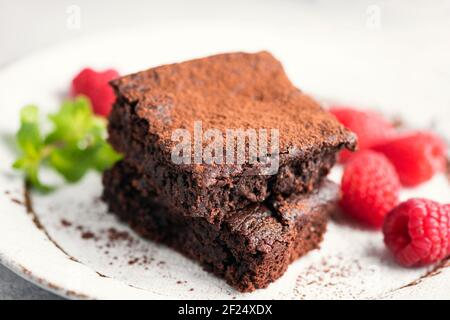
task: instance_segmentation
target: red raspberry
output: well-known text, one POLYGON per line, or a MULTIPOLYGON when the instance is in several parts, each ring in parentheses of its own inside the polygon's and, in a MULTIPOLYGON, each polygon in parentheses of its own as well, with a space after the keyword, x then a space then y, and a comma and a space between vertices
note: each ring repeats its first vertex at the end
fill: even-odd
MULTIPOLYGON (((447 211, 448 217, 447 221, 448 223, 448 237, 450 237, 450 204, 445 204, 447 205, 444 205, 445 210, 447 211)), ((449 256, 450 254, 450 238, 448 241, 447 252, 449 256)))
POLYGON ((390 210, 397 204, 400 187, 400 183, 395 169, 388 159, 381 154, 367 150, 358 153, 349 161, 346 167, 342 178, 341 185, 342 196, 340 204, 345 213, 370 226, 378 229, 382 226, 385 215, 390 210))
POLYGON ((449 246, 450 240, 450 214, 449 205, 444 206, 434 201, 424 199, 414 198, 400 204, 387 214, 383 228, 384 240, 387 246, 400 264, 409 267, 430 264, 443 259, 450 254, 449 246))
POLYGON ((394 165, 400 178, 401 183, 406 186, 415 186, 428 180, 438 171, 444 170, 446 161, 446 145, 440 138, 433 134, 426 132, 416 132, 395 138, 385 143, 374 147, 373 149, 384 154, 394 165))
POLYGON ((103 116, 107 116, 109 113, 114 102, 115 98, 114 92, 108 83, 109 81, 119 77, 118 71, 111 69, 101 72, 97 72, 89 68, 85 68, 73 79, 72 83, 71 92, 72 96, 81 94, 87 96, 91 101, 94 113, 103 116))
MULTIPOLYGON (((358 146, 359 150, 367 149, 392 137, 396 134, 396 131, 392 124, 378 114, 370 111, 362 111, 347 107, 343 107, 335 106, 330 109, 330 112, 346 127, 352 131, 355 132, 358 138, 358 146)), ((340 153, 340 162, 346 162, 355 153, 345 150, 340 153)))

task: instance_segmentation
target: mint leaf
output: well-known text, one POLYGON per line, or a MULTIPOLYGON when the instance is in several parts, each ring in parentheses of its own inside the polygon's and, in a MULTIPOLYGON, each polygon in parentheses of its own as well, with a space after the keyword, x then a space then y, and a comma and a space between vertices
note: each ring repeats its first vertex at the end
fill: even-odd
POLYGON ((41 134, 39 122, 39 116, 38 107, 30 105, 23 108, 20 115, 21 125, 16 135, 17 143, 21 152, 21 156, 13 163, 13 168, 21 170, 25 173, 26 180, 34 187, 42 191, 48 191, 52 188, 45 185, 40 181, 38 172, 47 151, 41 134))
POLYGON ((79 95, 75 100, 68 100, 63 102, 58 112, 49 115, 48 118, 54 127, 44 139, 39 129, 38 114, 38 109, 34 106, 25 107, 21 113, 21 127, 17 135, 17 140, 23 155, 13 164, 14 168, 24 171, 27 179, 33 186, 43 190, 48 188, 39 181, 38 174, 40 168, 43 164, 47 164, 64 177, 66 181, 71 183, 79 181, 89 170, 103 171, 111 167, 117 161, 122 157, 106 142, 106 120, 93 114, 89 100, 79 95))
POLYGON ((93 114, 91 109, 89 100, 81 95, 73 101, 69 100, 65 101, 58 112, 49 115, 49 119, 53 123, 54 129, 45 140, 50 143, 57 141, 75 142, 84 139, 90 130, 102 131, 105 127, 105 121, 102 126, 97 125, 98 120, 96 118, 93 114))
POLYGON ((92 158, 93 162, 92 162, 95 169, 101 172, 112 167, 116 162, 122 159, 122 155, 121 155, 114 150, 111 146, 111 145, 105 142, 100 145, 96 153, 95 157, 92 158))
POLYGON ((13 168, 21 170, 25 173, 25 178, 27 182, 33 187, 38 190, 45 193, 53 190, 53 187, 47 185, 42 183, 39 178, 38 174, 41 163, 40 161, 34 161, 26 157, 22 157, 18 159, 13 163, 13 168))
POLYGON ((39 125, 39 116, 38 107, 30 105, 25 107, 21 110, 20 117, 21 125, 16 137, 19 146, 24 153, 30 156, 37 157, 40 155, 41 150, 43 146, 43 141, 40 130, 39 125))
POLYGON ((64 148, 55 149, 50 155, 49 162, 52 167, 65 178, 68 182, 73 183, 79 181, 83 177, 90 167, 88 161, 86 161, 89 156, 76 148, 66 147, 64 148))
POLYGON ((54 130, 46 139, 47 143, 55 143, 60 146, 50 154, 50 164, 62 175, 70 182, 75 182, 82 178, 87 171, 91 169, 102 171, 112 166, 120 157, 109 145, 105 140, 106 127, 106 123, 105 119, 95 116, 92 111, 90 105, 89 100, 83 97, 79 97, 74 101, 68 101, 64 102, 59 112, 49 117, 54 126, 54 130))

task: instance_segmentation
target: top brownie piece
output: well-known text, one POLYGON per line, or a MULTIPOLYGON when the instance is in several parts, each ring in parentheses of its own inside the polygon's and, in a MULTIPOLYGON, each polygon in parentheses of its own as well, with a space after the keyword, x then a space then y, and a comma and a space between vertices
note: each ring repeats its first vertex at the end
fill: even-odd
MULTIPOLYGON (((222 54, 175 64, 165 65, 120 78, 111 82, 116 94, 117 99, 110 117, 109 128, 110 140, 113 146, 125 155, 125 160, 147 176, 148 180, 163 198, 180 195, 181 200, 171 199, 175 206, 183 205, 192 215, 204 215, 197 210, 203 210, 207 216, 212 209, 226 211, 244 206, 249 202, 261 202, 271 194, 289 195, 294 192, 307 192, 312 190, 327 173, 335 162, 337 152, 344 147, 354 149, 356 141, 355 135, 348 131, 330 114, 321 108, 318 103, 295 87, 287 77, 281 64, 268 51, 253 54, 241 53, 222 54), (186 129, 194 138, 194 124, 201 120, 202 130, 217 129, 225 136, 226 129, 268 129, 277 129, 279 133, 279 169, 275 174, 267 176, 261 175, 262 165, 246 162, 239 164, 175 164, 171 159, 171 152, 178 141, 172 141, 172 133, 177 129, 186 129), (222 188, 227 194, 216 193, 213 188, 222 188), (215 197, 210 203, 207 197, 215 197), (184 187, 185 191, 178 191, 184 187)), ((202 140, 202 146, 207 145, 208 141, 202 140)))
POLYGON ((182 128, 190 130, 192 134, 194 122, 201 121, 203 130, 213 128, 223 131, 230 128, 255 129, 264 128, 268 129, 275 128, 280 130, 280 153, 288 153, 290 149, 297 149, 303 153, 322 147, 336 147, 342 145, 353 146, 355 139, 335 118, 321 108, 315 101, 295 87, 287 77, 280 62, 267 52, 260 52, 255 54, 239 53, 222 54, 175 64, 165 65, 123 77, 111 82, 117 96, 134 106, 138 117, 148 122, 149 133, 157 135, 169 154, 174 144, 171 137, 172 133, 175 129, 182 128))

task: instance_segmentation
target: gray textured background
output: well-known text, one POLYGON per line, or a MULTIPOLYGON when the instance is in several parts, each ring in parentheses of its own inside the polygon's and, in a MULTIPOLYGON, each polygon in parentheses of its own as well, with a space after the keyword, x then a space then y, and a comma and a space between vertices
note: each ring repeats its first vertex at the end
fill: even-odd
MULTIPOLYGON (((251 21, 253 15, 258 14, 258 6, 282 6, 288 0, 268 1, 261 0, 243 1, 195 1, 180 1, 166 0, 161 3, 141 0, 115 1, 98 0, 94 1, 84 0, 42 0, 38 1, 20 0, 0 0, 0 67, 13 62, 28 54, 56 43, 91 33, 107 30, 110 26, 119 27, 145 23, 151 20, 184 18, 187 6, 191 7, 195 6, 195 10, 190 10, 191 14, 190 18, 201 19, 205 17, 227 17, 240 18, 251 21), (81 28, 67 28, 67 10, 70 5, 77 5, 81 10, 81 28)), ((440 0, 430 2, 414 0, 410 1, 400 1, 362 0, 333 1, 319 0, 303 0, 300 5, 307 6, 312 6, 318 14, 324 11, 341 16, 356 14, 363 14, 369 5, 377 5, 383 10, 392 10, 400 12, 403 19, 411 19, 409 26, 420 20, 426 23, 431 30, 435 26, 437 21, 450 16, 450 1, 440 0)), ((0 299, 54 299, 58 297, 22 279, 4 267, 0 265, 0 299)))
POLYGON ((6 268, 0 264, 0 300, 9 299, 58 299, 59 297, 36 286, 19 277, 15 274, 6 268))

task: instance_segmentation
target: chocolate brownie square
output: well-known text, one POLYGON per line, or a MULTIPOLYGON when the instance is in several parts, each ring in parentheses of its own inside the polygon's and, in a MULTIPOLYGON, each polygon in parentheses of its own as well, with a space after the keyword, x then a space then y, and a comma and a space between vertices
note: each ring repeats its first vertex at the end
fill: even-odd
MULTIPOLYGON (((111 82, 117 97, 109 121, 109 139, 112 145, 125 156, 125 161, 138 170, 144 177, 141 187, 155 189, 157 202, 182 211, 187 215, 206 218, 210 222, 220 221, 229 211, 237 211, 253 203, 259 203, 272 196, 312 192, 335 163, 337 153, 343 148, 354 149, 356 141, 355 136, 347 130, 330 114, 321 108, 318 103, 295 87, 287 77, 280 63, 267 51, 253 54, 241 53, 222 54, 175 64, 165 65, 120 78, 111 82), (196 131, 199 125, 203 133, 210 132, 219 133, 220 140, 228 142, 227 129, 241 132, 266 133, 268 147, 259 149, 253 153, 270 162, 252 161, 250 155, 239 163, 237 144, 213 150, 210 154, 220 159, 220 153, 228 155, 231 149, 230 161, 225 157, 209 164, 201 150, 207 150, 210 141, 196 131), (173 138, 175 133, 185 133, 190 139, 182 145, 187 147, 182 163, 175 163, 173 153, 180 145, 180 141, 173 138), (267 173, 268 164, 274 169, 267 173)), ((249 137, 242 144, 247 155, 256 150, 249 137)))
POLYGON ((141 236, 167 245, 201 264, 205 269, 226 280, 228 284, 240 291, 246 292, 265 287, 283 275, 289 264, 312 249, 317 248, 324 234, 329 214, 334 208, 339 191, 337 185, 325 179, 311 194, 294 195, 282 200, 271 200, 261 204, 254 204, 238 212, 231 212, 218 223, 212 224, 202 217, 183 216, 156 202, 150 194, 143 195, 133 186, 140 183, 141 175, 124 162, 120 162, 104 174, 103 182, 104 186, 103 200, 108 204, 109 210, 131 226, 141 236))

